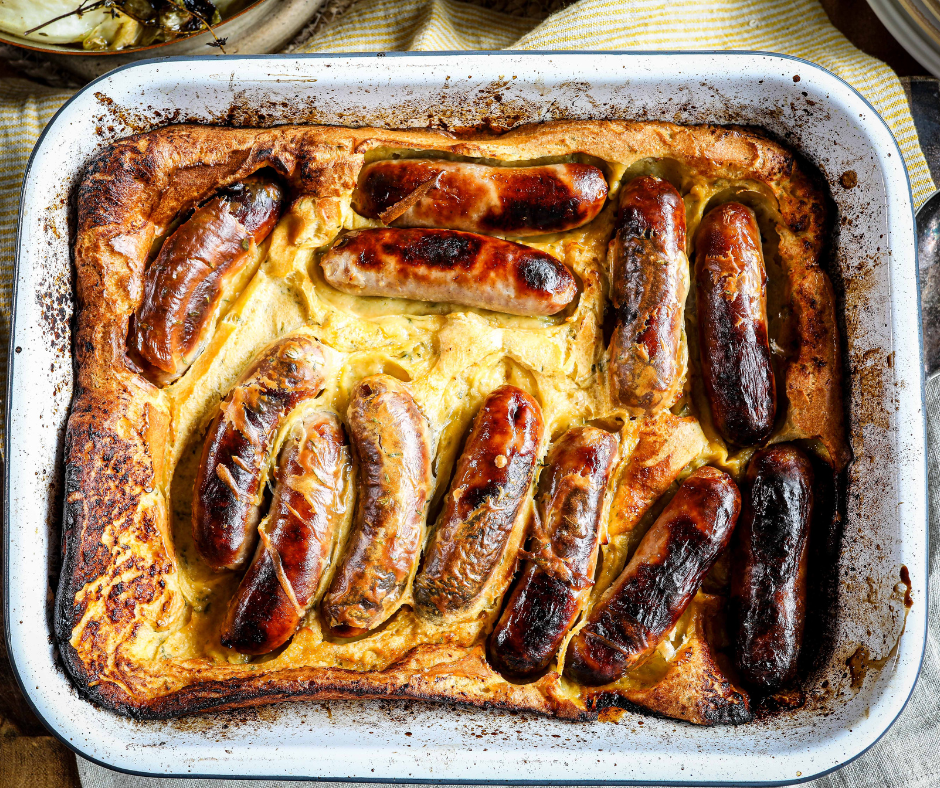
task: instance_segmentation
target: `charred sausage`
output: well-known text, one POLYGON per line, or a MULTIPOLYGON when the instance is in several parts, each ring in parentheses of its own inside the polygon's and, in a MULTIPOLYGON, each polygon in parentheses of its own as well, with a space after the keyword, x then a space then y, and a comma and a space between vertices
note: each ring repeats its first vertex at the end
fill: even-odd
POLYGON ((753 454, 745 478, 741 523, 735 537, 730 607, 732 623, 736 628, 734 652, 736 666, 743 680, 764 691, 773 691, 794 677, 801 645, 805 615, 809 532, 812 514, 814 477, 811 462, 793 445, 777 445, 753 454))
POLYGON ((349 449, 343 427, 334 415, 315 411, 294 426, 282 450, 270 512, 259 528, 260 540, 253 560, 230 604, 222 630, 221 644, 244 654, 266 654, 284 644, 294 635, 312 603, 329 560, 334 541, 345 514, 344 493, 350 467, 349 449))
POLYGON ((362 634, 380 625, 397 610, 416 568, 426 531, 426 511, 432 487, 431 453, 428 423, 406 387, 398 379, 381 374, 365 378, 354 389, 347 413, 347 421, 359 469, 358 498, 353 526, 343 557, 321 607, 324 617, 334 634, 348 637, 362 634))
POLYGON ((729 475, 710 467, 702 467, 689 476, 645 536, 620 576, 604 594, 585 625, 572 637, 567 650, 564 671, 566 676, 584 685, 597 686, 615 681, 650 657, 687 608, 722 549, 727 545, 739 513, 741 495, 729 475))
POLYGON ((696 240, 696 265, 697 309, 702 375, 715 427, 726 440, 738 446, 760 444, 769 437, 774 425, 776 394, 769 342, 766 308, 766 274, 758 225, 753 211, 741 204, 728 203, 709 212, 702 221, 696 240))
POLYGON ((472 232, 527 236, 571 230, 590 221, 602 210, 609 189, 602 171, 592 165, 566 164, 513 168, 434 160, 404 159, 380 161, 362 167, 352 205, 360 215, 401 227, 448 228, 472 232))
POLYGON ((493 575, 504 560, 513 535, 521 538, 525 511, 522 505, 532 483, 543 431, 543 420, 539 404, 526 392, 512 385, 504 385, 489 395, 482 405, 458 462, 440 519, 426 550, 423 566, 414 583, 414 597, 418 614, 429 621, 445 622, 472 615, 493 596, 501 595, 505 588, 492 586, 491 581, 502 585, 503 579, 493 575))
POLYGON ((526 565, 489 640, 489 658, 492 665, 503 674, 518 678, 527 678, 543 671, 550 663, 589 595, 599 548, 603 502, 616 453, 617 439, 609 433, 593 427, 586 426, 569 430, 551 450, 547 467, 539 481, 540 493, 537 509, 544 530, 536 529, 526 565))
POLYGON ((670 407, 681 393, 687 352, 683 343, 684 307, 688 286, 688 262, 685 255, 686 235, 685 205, 679 192, 669 183, 659 178, 644 176, 632 180, 621 192, 616 223, 616 231, 609 248, 609 265, 612 277, 612 304, 615 311, 615 325, 611 341, 609 374, 612 398, 615 403, 643 414, 670 407))
POLYGON ((513 314, 535 316, 556 314, 576 296, 576 282, 571 272, 551 255, 527 246, 486 236, 448 230, 368 229, 346 233, 322 258, 321 264, 326 281, 337 289, 354 295, 396 297, 425 301, 449 302, 513 314))
POLYGON ((156 384, 165 385, 181 377, 201 353, 213 330, 226 294, 239 282, 253 256, 253 248, 268 236, 279 218, 283 199, 282 189, 274 181, 258 176, 252 176, 225 189, 200 208, 165 241, 158 255, 145 272, 143 299, 135 315, 129 339, 131 357, 156 384))
POLYGON ((208 432, 197 473, 193 501, 193 536, 197 553, 213 569, 243 569, 247 563, 255 546, 260 512, 262 474, 279 427, 291 411, 301 403, 317 396, 323 388, 327 354, 318 341, 303 334, 280 339, 260 354, 223 402, 208 432))

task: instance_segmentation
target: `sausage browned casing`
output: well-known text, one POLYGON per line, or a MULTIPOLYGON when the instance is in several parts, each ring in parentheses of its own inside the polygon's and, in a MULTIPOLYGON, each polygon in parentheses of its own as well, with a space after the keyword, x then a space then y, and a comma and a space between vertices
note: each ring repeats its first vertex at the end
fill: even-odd
POLYGON ((618 440, 606 431, 586 426, 570 429, 553 448, 539 482, 540 494, 537 505, 544 533, 534 533, 528 561, 489 640, 489 660, 503 674, 523 678, 542 672, 551 661, 590 593, 599 548, 603 502, 616 454, 618 440))
POLYGON ((737 445, 761 444, 772 432, 775 416, 776 392, 770 352, 766 306, 766 274, 758 225, 753 211, 742 204, 729 203, 713 209, 704 217, 696 238, 696 261, 697 315, 703 380, 715 427, 726 440, 737 445))
POLYGON ((422 301, 448 302, 519 315, 539 316, 555 314, 572 301, 577 291, 574 276, 562 263, 548 254, 527 246, 486 236, 448 230, 402 229, 367 229, 346 233, 323 257, 321 263, 325 279, 337 290, 359 296, 397 297, 422 301))
POLYGON ((687 608, 719 554, 729 541, 740 510, 740 493, 730 476, 712 467, 702 467, 689 476, 644 537, 622 574, 604 594, 585 625, 572 638, 567 649, 564 671, 566 676, 584 685, 597 686, 615 681, 650 657, 687 608))
POLYGON ((426 513, 433 482, 429 427, 425 418, 406 387, 394 377, 381 374, 364 378, 354 389, 347 412, 347 422, 359 469, 358 498, 353 526, 342 559, 321 607, 326 621, 335 634, 346 636, 362 634, 380 625, 396 611, 416 568, 426 531, 426 513))
POLYGON ((219 413, 210 426, 197 472, 193 504, 193 536, 196 549, 203 560, 214 569, 242 569, 247 563, 255 546, 260 512, 260 481, 275 437, 284 418, 302 402, 317 396, 323 388, 326 360, 323 348, 315 339, 300 335, 281 339, 262 352, 221 404, 219 413))
POLYGON ((260 540, 253 560, 230 604, 222 630, 221 644, 245 654, 267 654, 292 638, 312 603, 324 571, 328 564, 335 537, 345 515, 344 493, 350 466, 349 448, 342 425, 334 415, 316 411, 294 426, 282 451, 270 513, 259 528, 260 540))
POLYGON ((775 690, 795 676, 802 639, 805 616, 809 534, 812 513, 814 475, 810 460, 793 445, 777 445, 754 453, 746 472, 741 522, 736 533, 731 590, 731 619, 736 628, 734 651, 735 663, 744 681, 765 691, 775 690))
POLYGON ((527 167, 496 167, 469 163, 411 159, 377 161, 362 168, 353 197, 353 207, 361 215, 401 227, 448 228, 473 232, 528 236, 569 230, 591 221, 602 210, 609 188, 600 168, 583 164, 562 164, 527 167))
POLYGON ((482 405, 458 462, 439 521, 426 550, 423 565, 414 583, 415 608, 423 618, 436 622, 452 620, 472 614, 477 601, 483 599, 491 577, 504 558, 513 532, 525 527, 523 503, 532 483, 544 427, 540 406, 528 393, 512 385, 504 385, 489 395, 482 405))
POLYGON ((258 176, 253 176, 225 189, 200 208, 165 241, 157 257, 146 270, 142 302, 135 316, 129 338, 129 349, 134 359, 155 383, 167 384, 182 376, 200 354, 212 330, 222 299, 252 257, 252 246, 261 243, 273 229, 280 215, 284 195, 276 182, 258 176))
POLYGON ((646 413, 670 407, 681 394, 686 354, 683 344, 684 308, 688 287, 688 262, 685 255, 686 235, 685 205, 679 192, 668 182, 654 177, 644 176, 633 179, 621 192, 615 234, 608 249, 612 280, 612 304, 615 311, 615 325, 611 341, 609 370, 612 400, 616 404, 646 413))

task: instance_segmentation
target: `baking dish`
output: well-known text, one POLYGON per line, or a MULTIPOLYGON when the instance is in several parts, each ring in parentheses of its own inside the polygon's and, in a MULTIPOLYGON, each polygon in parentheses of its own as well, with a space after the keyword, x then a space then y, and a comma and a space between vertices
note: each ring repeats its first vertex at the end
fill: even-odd
POLYGON ((796 782, 835 768, 861 753, 889 727, 911 692, 921 660, 926 633, 926 481, 918 311, 912 204, 903 162, 887 127, 857 93, 826 71, 800 60, 757 53, 609 54, 595 53, 458 54, 156 60, 112 72, 77 95, 47 128, 30 161, 21 208, 8 406, 5 571, 9 649, 22 683, 38 713, 60 737, 87 757, 119 769, 156 774, 475 782, 753 782, 756 767, 765 783, 796 782), (846 517, 839 561, 840 612, 832 657, 815 684, 822 690, 808 707, 736 728, 695 729, 673 721, 628 715, 617 725, 578 725, 535 718, 394 703, 294 704, 159 723, 132 723, 81 701, 56 663, 49 630, 50 586, 35 579, 41 565, 54 577, 61 504, 57 497, 62 430, 71 396, 69 196, 85 162, 107 141, 167 123, 186 121, 266 125, 289 122, 462 127, 488 123, 497 128, 553 118, 619 118, 761 125, 810 158, 827 177, 838 212, 831 271, 844 300, 851 435, 856 460, 849 472, 846 517), (907 616, 905 585, 913 586, 914 605, 907 616))

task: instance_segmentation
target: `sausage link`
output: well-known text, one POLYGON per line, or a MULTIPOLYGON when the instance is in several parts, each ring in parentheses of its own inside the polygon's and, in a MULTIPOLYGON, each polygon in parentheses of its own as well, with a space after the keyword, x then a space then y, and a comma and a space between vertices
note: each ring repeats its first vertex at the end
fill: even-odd
POLYGON ((347 413, 347 421, 359 468, 358 499, 353 527, 343 558, 332 581, 321 608, 328 625, 336 635, 355 636, 376 628, 396 611, 415 571, 426 532, 426 511, 433 483, 428 423, 405 386, 390 375, 379 374, 365 378, 354 389, 347 413))
POLYGON ((404 159, 375 162, 362 168, 353 197, 353 207, 361 215, 401 227, 447 228, 472 232, 528 236, 569 230, 591 221, 603 207, 609 189, 600 168, 582 164, 563 164, 515 168, 432 160, 404 159))
POLYGON ((812 514, 814 474, 810 460, 793 445, 777 445, 753 454, 746 474, 741 524, 735 537, 731 598, 731 619, 736 628, 734 653, 736 666, 745 682, 766 691, 775 690, 794 677, 802 640, 805 615, 809 533, 812 514))
POLYGON ((688 288, 688 262, 685 255, 686 235, 685 205, 679 192, 669 183, 658 178, 645 176, 632 180, 621 192, 615 234, 609 249, 609 265, 612 277, 612 302, 616 317, 610 350, 610 384, 613 403, 644 413, 670 407, 681 393, 687 355, 683 344, 684 306, 688 288))
POLYGON ((253 176, 225 189, 199 209, 168 238, 145 274, 143 298, 130 331, 129 348, 132 358, 156 384, 165 385, 181 377, 201 353, 217 321, 224 296, 239 281, 253 257, 253 246, 261 243, 273 229, 280 215, 284 195, 277 183, 259 176, 253 176))
POLYGON ((253 561, 233 597, 222 629, 221 644, 244 654, 266 654, 281 646, 293 636, 313 602, 345 512, 344 491, 350 469, 349 449, 342 423, 332 414, 313 412, 301 423, 295 424, 282 452, 270 513, 259 528, 260 539, 253 561))
POLYGON ((769 437, 774 425, 776 392, 769 345, 766 306, 766 275, 759 230, 753 210, 736 203, 728 203, 709 212, 702 221, 696 240, 696 276, 698 329, 703 380, 716 430, 729 442, 742 446, 759 444, 769 437))
POLYGON ((280 425, 292 410, 304 401, 317 396, 323 388, 326 359, 323 347, 313 338, 300 335, 281 339, 262 352, 225 399, 208 432, 197 473, 193 500, 193 536, 197 553, 213 569, 243 569, 255 545, 260 512, 262 474, 280 425))
POLYGON ((597 560, 603 502, 615 458, 618 440, 607 431, 585 426, 569 430, 553 448, 539 483, 541 492, 537 506, 545 532, 534 534, 534 549, 489 640, 489 660, 498 671, 511 677, 528 678, 547 668, 588 597, 597 560))
POLYGON ((645 536, 621 575, 605 593, 583 627, 572 637, 567 650, 564 674, 583 685, 602 685, 615 681, 650 657, 687 608, 721 551, 728 543, 740 510, 740 493, 728 474, 710 467, 702 467, 689 476, 645 536))
POLYGON ((326 281, 340 291, 360 296, 397 297, 422 301, 448 302, 519 315, 541 316, 557 313, 575 298, 577 287, 573 275, 563 264, 548 254, 527 246, 486 236, 448 230, 368 229, 346 233, 323 257, 321 263, 326 281))
POLYGON ((473 615, 479 605, 486 603, 490 592, 501 594, 504 589, 490 587, 489 582, 505 558, 514 533, 524 527, 524 501, 532 482, 543 432, 543 421, 540 406, 528 393, 512 385, 504 385, 489 395, 477 415, 463 452, 458 462, 439 522, 426 550, 423 566, 415 581, 414 594, 417 613, 427 620, 443 622, 473 615))

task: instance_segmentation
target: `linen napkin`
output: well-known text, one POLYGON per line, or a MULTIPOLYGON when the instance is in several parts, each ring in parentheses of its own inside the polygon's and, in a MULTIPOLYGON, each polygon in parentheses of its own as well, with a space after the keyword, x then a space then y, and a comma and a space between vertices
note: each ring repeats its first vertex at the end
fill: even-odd
MULTIPOLYGON (((846 80, 864 95, 887 122, 899 144, 910 175, 916 205, 920 205, 934 189, 901 84, 889 67, 855 48, 831 25, 817 0, 686 0, 678 3, 659 0, 581 0, 547 18, 512 15, 454 0, 357 0, 329 24, 289 50, 300 52, 493 49, 568 50, 643 50, 736 49, 772 51, 812 60, 846 80)), ((857 762, 815 783, 821 786, 933 786, 940 782, 940 764, 934 753, 940 722, 934 699, 940 683, 940 655, 937 648, 937 602, 932 601, 930 631, 924 670, 908 709, 887 736, 857 762)), ((41 130, 70 93, 43 88, 26 80, 0 80, 0 392, 5 391, 6 358, 10 320, 14 239, 20 186, 28 155, 41 130)), ((163 786, 167 788, 226 785, 267 788, 298 783, 184 780, 164 780, 120 775, 78 758, 79 771, 84 788, 163 786)), ((940 475, 940 384, 928 386, 928 423, 931 529, 932 545, 940 539, 940 475)), ((935 601, 940 588, 940 569, 933 554, 930 565, 931 598, 935 601)))

